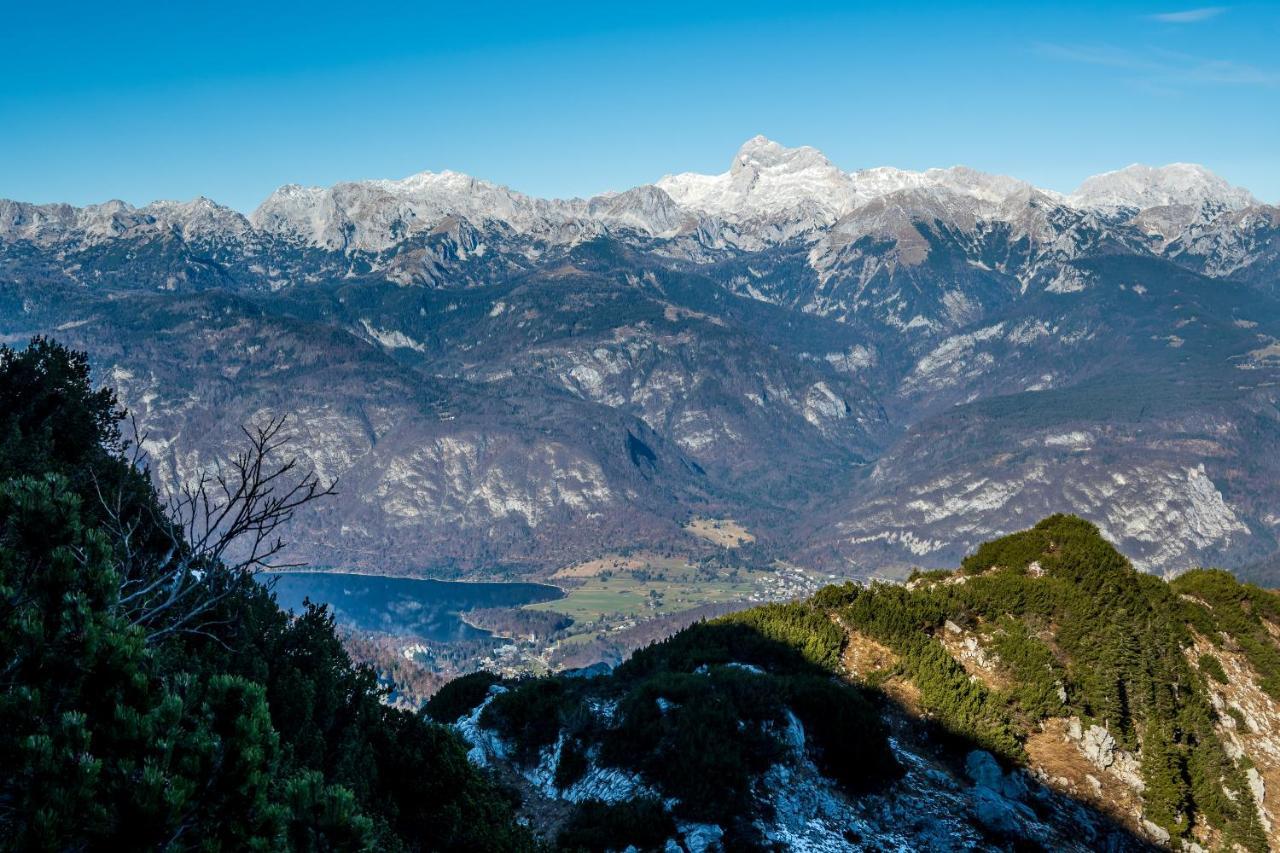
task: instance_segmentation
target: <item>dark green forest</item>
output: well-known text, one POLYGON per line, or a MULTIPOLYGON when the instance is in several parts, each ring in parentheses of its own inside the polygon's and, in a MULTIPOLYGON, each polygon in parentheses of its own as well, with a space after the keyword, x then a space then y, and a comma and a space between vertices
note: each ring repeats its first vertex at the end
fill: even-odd
POLYGON ((0 800, 0 846, 16 850, 151 849, 192 850, 518 850, 533 847, 533 839, 515 823, 512 797, 470 766, 454 733, 417 715, 383 705, 374 671, 353 665, 336 636, 331 615, 316 607, 290 619, 251 574, 275 552, 275 534, 295 506, 327 490, 283 461, 279 430, 245 434, 250 449, 184 501, 162 503, 124 434, 125 415, 111 390, 94 390, 86 357, 40 338, 22 350, 0 348, 0 800))

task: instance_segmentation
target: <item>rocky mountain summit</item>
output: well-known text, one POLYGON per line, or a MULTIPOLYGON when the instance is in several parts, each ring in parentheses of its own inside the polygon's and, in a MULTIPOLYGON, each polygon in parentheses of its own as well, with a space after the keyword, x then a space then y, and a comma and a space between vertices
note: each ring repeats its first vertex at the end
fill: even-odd
POLYGON ((1280 212, 1197 166, 1133 167, 1089 179, 1067 196, 961 167, 914 172, 880 167, 845 172, 813 148, 787 148, 760 136, 745 143, 722 175, 673 174, 646 186, 586 199, 545 200, 451 171, 317 188, 283 186, 247 217, 206 200, 73 207, 0 201, 0 335, 11 344, 46 333, 89 351, 139 417, 156 476, 172 488, 220 456, 245 420, 291 413, 305 461, 342 483, 341 497, 309 519, 297 555, 330 564, 438 574, 540 573, 579 559, 660 539, 694 555, 712 546, 682 532, 691 516, 731 517, 748 526, 764 552, 851 576, 949 564, 978 542, 1062 509, 1087 515, 1148 571, 1180 571, 1209 561, 1271 579, 1280 549, 1275 447, 1280 440, 1275 372, 1280 366, 1280 212))

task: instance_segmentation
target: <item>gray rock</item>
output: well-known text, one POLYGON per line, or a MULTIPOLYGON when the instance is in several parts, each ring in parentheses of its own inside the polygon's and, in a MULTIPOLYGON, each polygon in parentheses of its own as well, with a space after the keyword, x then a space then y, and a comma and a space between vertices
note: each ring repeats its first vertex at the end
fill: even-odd
POLYGON ((966 758, 965 769, 966 773, 976 786, 989 790, 1003 797, 1015 800, 1024 800, 1029 792, 1029 785, 1025 775, 1020 769, 1005 775, 995 758, 988 751, 976 750, 969 753, 966 758))
POLYGON ((1081 740, 1083 750, 1086 757, 1099 768, 1106 769, 1114 763, 1114 756, 1116 744, 1115 739, 1106 728, 1093 724, 1084 734, 1081 740))
POLYGON ((721 827, 715 824, 689 824, 681 826, 684 844, 689 853, 707 853, 721 850, 724 831, 721 827))
POLYGON ((1070 739, 1078 741, 1082 739, 1083 733, 1081 722, 1079 718, 1074 716, 1069 719, 1067 734, 1070 739))
POLYGON ((1023 836, 1028 835, 1026 824, 1035 821, 1035 813, 1025 805, 1008 799, 991 790, 979 787, 974 789, 971 802, 975 819, 990 831, 1007 836, 1023 836))
POLYGON ((1143 818, 1141 822, 1142 827, 1148 834, 1152 838, 1161 844, 1167 844, 1170 840, 1171 836, 1168 831, 1145 818, 1143 818))

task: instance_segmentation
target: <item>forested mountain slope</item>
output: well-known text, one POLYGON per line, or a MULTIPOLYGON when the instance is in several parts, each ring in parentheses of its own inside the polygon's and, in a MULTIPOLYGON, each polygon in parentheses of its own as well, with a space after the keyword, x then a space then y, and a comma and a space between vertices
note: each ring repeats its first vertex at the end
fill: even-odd
POLYGON ((484 673, 451 683, 428 704, 427 713, 453 724, 472 743, 471 760, 497 768, 526 793, 524 812, 535 827, 571 846, 660 849, 672 838, 689 849, 780 844, 815 849, 1140 849, 1151 846, 1262 850, 1280 842, 1280 597, 1218 571, 1196 570, 1169 582, 1138 572, 1087 521, 1060 515, 976 549, 957 570, 920 574, 906 584, 832 585, 807 602, 764 607, 697 625, 634 655, 609 676, 500 682, 484 673))

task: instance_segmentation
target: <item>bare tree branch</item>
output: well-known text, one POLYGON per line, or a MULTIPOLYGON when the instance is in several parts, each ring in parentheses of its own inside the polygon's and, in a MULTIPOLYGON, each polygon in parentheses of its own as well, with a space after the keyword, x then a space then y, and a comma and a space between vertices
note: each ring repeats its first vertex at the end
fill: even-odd
MULTIPOLYGON (((280 416, 254 428, 241 428, 246 440, 244 448, 209 471, 204 469, 169 495, 165 506, 151 518, 128 517, 124 483, 109 491, 98 485, 98 497, 106 514, 108 530, 120 551, 123 567, 118 604, 132 624, 143 626, 149 642, 180 633, 210 635, 212 612, 248 576, 302 565, 279 560, 286 544, 279 533, 301 509, 316 500, 335 494, 336 481, 324 485, 313 471, 301 471, 297 458, 283 453, 291 438, 285 432, 286 417, 280 416), (164 543, 161 547, 137 541, 144 533, 164 543)), ((144 438, 134 421, 131 468, 145 471, 144 438)))

